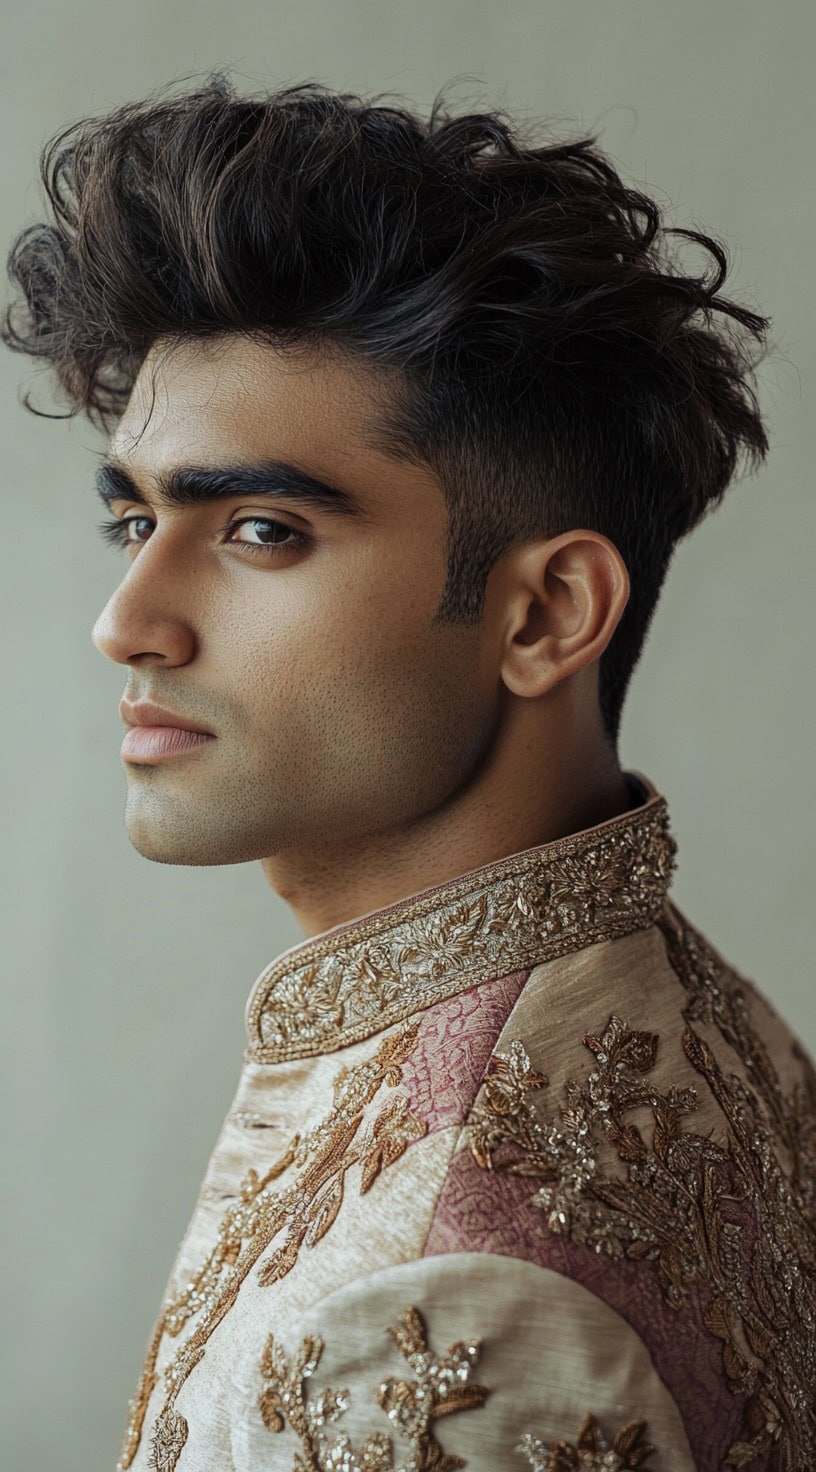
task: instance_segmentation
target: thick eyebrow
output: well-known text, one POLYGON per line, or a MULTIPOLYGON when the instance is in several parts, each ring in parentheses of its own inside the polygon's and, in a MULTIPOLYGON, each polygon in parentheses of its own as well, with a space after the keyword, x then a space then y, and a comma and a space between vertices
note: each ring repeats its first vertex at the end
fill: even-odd
MULTIPOLYGON (((362 503, 349 492, 314 477, 288 462, 271 459, 260 462, 204 467, 184 464, 154 477, 157 503, 166 508, 180 508, 244 496, 272 495, 277 498, 294 500, 308 508, 346 518, 369 519, 369 513, 362 503)), ((113 502, 120 499, 147 506, 151 505, 128 470, 114 459, 105 459, 95 475, 96 491, 109 510, 113 502)))

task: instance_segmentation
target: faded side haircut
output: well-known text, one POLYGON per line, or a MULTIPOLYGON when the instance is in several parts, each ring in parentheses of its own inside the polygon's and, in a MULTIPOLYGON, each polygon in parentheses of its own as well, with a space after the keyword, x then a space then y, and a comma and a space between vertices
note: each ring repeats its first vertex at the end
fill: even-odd
POLYGON ((0 334, 7 347, 50 363, 70 409, 109 432, 121 416, 144 358, 157 339, 179 342, 229 333, 293 350, 329 345, 380 371, 388 390, 372 444, 398 458, 425 463, 436 473, 449 509, 448 575, 437 619, 478 622, 489 569, 510 545, 580 527, 593 528, 614 542, 630 571, 630 600, 599 665, 603 728, 615 748, 626 687, 642 649, 674 547, 725 493, 743 452, 754 469, 769 445, 752 380, 771 320, 720 295, 729 265, 723 242, 695 230, 666 229, 657 203, 624 183, 593 137, 559 138, 543 125, 516 126, 503 110, 450 115, 438 93, 427 118, 309 81, 241 99, 222 70, 178 96, 167 89, 60 130, 42 149, 40 169, 50 218, 21 230, 8 253, 8 274, 23 296, 5 309, 0 334), (684 274, 667 248, 669 235, 684 237, 708 253, 710 274, 684 274))

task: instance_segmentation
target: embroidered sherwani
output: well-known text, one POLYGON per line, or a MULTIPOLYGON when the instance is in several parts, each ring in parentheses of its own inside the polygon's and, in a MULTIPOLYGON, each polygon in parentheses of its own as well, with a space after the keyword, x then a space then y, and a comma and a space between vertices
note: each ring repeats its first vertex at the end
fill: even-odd
POLYGON ((503 1472, 642 1468, 660 1472, 816 1468, 816 1072, 804 1049, 755 984, 736 972, 668 897, 676 852, 665 799, 644 776, 629 772, 633 808, 588 830, 504 858, 294 945, 262 971, 247 1001, 247 1045, 238 1085, 173 1269, 130 1413, 118 1467, 163 1472, 378 1472, 394 1468, 503 1472))

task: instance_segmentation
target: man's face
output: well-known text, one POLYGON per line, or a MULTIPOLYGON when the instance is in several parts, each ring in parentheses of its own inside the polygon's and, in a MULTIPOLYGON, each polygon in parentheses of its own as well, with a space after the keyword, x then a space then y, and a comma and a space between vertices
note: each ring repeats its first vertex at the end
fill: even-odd
POLYGON ((290 359, 267 346, 232 338, 187 347, 167 358, 148 356, 109 448, 109 456, 129 471, 147 505, 125 496, 112 502, 111 515, 131 519, 123 578, 93 627, 95 646, 126 668, 125 700, 153 700, 216 736, 189 751, 152 762, 123 758, 128 787, 125 821, 131 841, 142 854, 160 862, 215 865, 250 861, 291 851, 332 852, 431 814, 468 780, 491 738, 497 715, 498 679, 479 626, 433 624, 445 581, 446 504, 432 471, 400 463, 363 445, 361 427, 377 423, 369 374, 335 355, 301 361, 293 373, 290 359), (258 463, 281 460, 353 495, 364 514, 350 518, 268 492, 165 509, 156 498, 156 477, 178 467, 258 463), (294 530, 307 537, 304 546, 287 545, 294 530))

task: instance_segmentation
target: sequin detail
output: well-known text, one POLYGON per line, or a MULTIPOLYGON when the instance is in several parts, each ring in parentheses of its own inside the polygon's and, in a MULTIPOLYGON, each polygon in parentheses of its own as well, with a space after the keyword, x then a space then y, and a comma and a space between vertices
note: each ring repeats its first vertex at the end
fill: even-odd
POLYGON ((307 1336, 290 1364, 273 1334, 269 1334, 260 1366, 264 1384, 258 1405, 266 1428, 277 1434, 289 1426, 300 1439, 301 1451, 295 1454, 292 1472, 452 1472, 467 1465, 461 1457, 444 1453, 431 1430, 431 1421, 445 1415, 482 1406, 488 1392, 484 1386, 468 1383, 480 1352, 480 1341, 454 1343, 442 1358, 430 1351, 425 1323, 417 1307, 408 1306, 398 1324, 387 1330, 416 1378, 387 1377, 376 1387, 375 1397, 397 1435, 411 1446, 411 1455, 395 1468, 392 1438, 383 1432, 374 1431, 357 1452, 345 1434, 329 1435, 323 1428, 337 1420, 350 1404, 349 1390, 324 1389, 316 1398, 307 1400, 305 1383, 316 1371, 325 1345, 319 1335, 307 1336))
POLYGON ((533 1101, 549 1080, 535 1069, 521 1040, 513 1040, 507 1053, 497 1054, 468 1124, 471 1148, 478 1165, 542 1180, 530 1201, 545 1212, 549 1229, 611 1256, 654 1262, 665 1301, 680 1312, 695 1280, 710 1291, 703 1326, 722 1343, 722 1365, 728 1389, 742 1401, 742 1423, 723 1465, 740 1467, 764 1455, 768 1472, 797 1472, 816 1465, 816 1072, 796 1042, 792 1046, 802 1078, 787 1096, 750 1013, 751 983, 726 964, 672 905, 658 919, 670 961, 688 994, 681 1047, 710 1090, 729 1126, 722 1142, 684 1127, 684 1120, 698 1108, 696 1088, 657 1090, 647 1079, 657 1057, 658 1034, 633 1030, 613 1013, 601 1035, 586 1034, 582 1041, 594 1057, 595 1069, 585 1080, 568 1079, 557 1115, 544 1116, 533 1101), (693 1022, 713 1023, 742 1062, 748 1083, 723 1069, 693 1022), (603 1141, 612 1144, 624 1173, 602 1172, 598 1158, 603 1141), (652 1110, 651 1140, 626 1116, 644 1104, 652 1110))
POLYGON ((171 1409, 166 1409, 157 1420, 152 1436, 149 1463, 156 1472, 173 1472, 188 1436, 188 1425, 185 1418, 171 1409))
POLYGON ((261 1178, 251 1169, 240 1185, 240 1199, 227 1210, 219 1225, 217 1242, 202 1265, 181 1291, 166 1301, 150 1343, 140 1382, 131 1404, 116 1472, 129 1468, 139 1445, 149 1398, 157 1382, 156 1363, 164 1335, 178 1336, 191 1319, 199 1321, 164 1371, 168 1396, 157 1426, 149 1462, 152 1472, 172 1472, 187 1435, 186 1421, 174 1412, 173 1404, 184 1381, 203 1355, 210 1335, 232 1306, 249 1271, 276 1238, 281 1240, 259 1267, 258 1282, 268 1285, 285 1276, 294 1266, 303 1247, 312 1247, 328 1232, 341 1207, 346 1175, 351 1165, 360 1164, 360 1193, 368 1192, 382 1170, 399 1158, 409 1144, 426 1133, 426 1125, 412 1113, 403 1092, 388 1095, 370 1128, 361 1133, 363 1111, 385 1085, 396 1086, 401 1080, 401 1066, 417 1045, 419 1030, 415 1023, 383 1037, 373 1057, 338 1072, 330 1114, 304 1135, 295 1135, 286 1150, 261 1178), (291 1184, 280 1190, 273 1183, 289 1166, 301 1167, 291 1184))
POLYGON ((396 920, 388 911, 312 942, 304 942, 277 960, 258 978, 247 1008, 248 1058, 266 1062, 310 1056, 349 1044, 478 983, 649 926, 662 906, 675 864, 676 842, 669 828, 665 798, 657 796, 637 808, 592 829, 507 857, 399 906, 396 920))
POLYGON ((646 1422, 632 1422, 622 1428, 609 1444, 594 1417, 588 1413, 580 1426, 575 1443, 561 1441, 546 1445, 530 1433, 525 1434, 516 1449, 525 1455, 534 1472, 628 1472, 632 1469, 645 1469, 645 1459, 657 1448, 641 1440, 646 1422))

